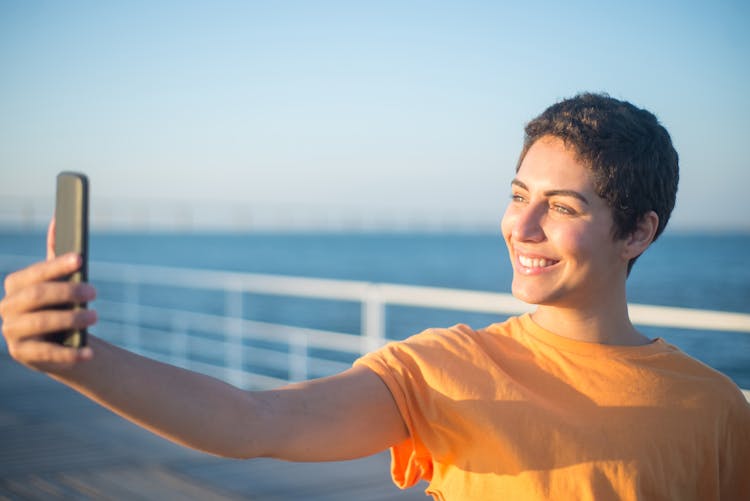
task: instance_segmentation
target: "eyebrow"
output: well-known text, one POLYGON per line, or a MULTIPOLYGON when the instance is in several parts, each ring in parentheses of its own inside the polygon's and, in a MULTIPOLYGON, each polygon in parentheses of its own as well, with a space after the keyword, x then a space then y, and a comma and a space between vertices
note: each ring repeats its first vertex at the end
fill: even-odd
MULTIPOLYGON (((589 202, 585 196, 578 192, 573 190, 558 189, 556 190, 549 190, 544 192, 545 197, 560 196, 566 196, 575 198, 589 205, 589 202)), ((511 184, 519 187, 529 192, 527 185, 518 179, 514 179, 511 184)))

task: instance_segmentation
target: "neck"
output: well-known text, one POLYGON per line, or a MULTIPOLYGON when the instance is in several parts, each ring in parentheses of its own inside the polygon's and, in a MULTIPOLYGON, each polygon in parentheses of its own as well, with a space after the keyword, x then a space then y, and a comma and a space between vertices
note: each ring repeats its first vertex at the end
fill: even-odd
POLYGON ((634 346, 648 344, 651 340, 636 330, 629 318, 625 299, 610 305, 599 305, 595 308, 587 309, 577 308, 568 308, 563 306, 541 305, 532 314, 533 320, 539 325, 549 331, 561 336, 578 341, 610 345, 634 346))

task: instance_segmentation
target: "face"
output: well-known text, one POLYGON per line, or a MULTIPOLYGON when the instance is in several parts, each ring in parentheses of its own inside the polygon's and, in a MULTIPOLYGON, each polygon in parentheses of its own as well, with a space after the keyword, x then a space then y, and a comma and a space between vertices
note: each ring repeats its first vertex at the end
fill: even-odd
POLYGON ((568 149, 562 140, 551 136, 545 136, 535 142, 527 152, 512 183, 512 197, 502 221, 502 231, 514 270, 512 289, 514 296, 528 303, 584 309, 594 307, 624 290, 627 260, 623 255, 623 241, 613 239, 613 215, 604 200, 595 193, 588 169, 578 161, 573 150, 568 149))

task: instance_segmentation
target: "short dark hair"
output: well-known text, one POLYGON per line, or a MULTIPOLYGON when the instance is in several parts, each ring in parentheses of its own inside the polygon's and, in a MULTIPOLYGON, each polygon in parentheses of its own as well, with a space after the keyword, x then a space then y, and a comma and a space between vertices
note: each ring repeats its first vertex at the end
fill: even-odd
MULTIPOLYGON (((615 99, 605 94, 583 93, 552 105, 525 126, 525 138, 517 169, 531 146, 543 136, 555 136, 576 151, 578 157, 592 172, 595 191, 606 201, 612 211, 614 220, 613 237, 617 239, 624 238, 633 232, 644 215, 653 210, 659 219, 654 241, 663 232, 675 204, 679 176, 678 155, 672 144, 670 135, 653 114, 628 102, 615 99)), ((628 273, 635 262, 635 258, 628 263, 628 273)))

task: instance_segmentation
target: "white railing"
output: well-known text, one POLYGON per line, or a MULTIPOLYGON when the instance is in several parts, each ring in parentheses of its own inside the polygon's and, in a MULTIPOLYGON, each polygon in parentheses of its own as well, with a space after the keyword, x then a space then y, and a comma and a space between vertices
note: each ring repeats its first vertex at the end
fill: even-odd
MULTIPOLYGON (((386 341, 386 307, 401 306, 508 316, 530 311, 531 307, 508 294, 417 286, 149 266, 95 262, 90 265, 91 281, 101 285, 95 306, 100 317, 96 332, 101 336, 136 352, 180 366, 211 374, 244 388, 263 388, 338 372, 350 366, 351 360, 383 345, 386 341), (245 304, 254 295, 346 302, 359 308, 359 325, 355 332, 341 332, 247 319, 245 304), (148 287, 166 287, 178 290, 211 291, 222 295, 220 311, 198 311, 181 306, 167 307, 146 304, 143 297, 148 287), (106 292, 117 289, 119 297, 106 292)), ((750 314, 632 304, 629 311, 632 320, 636 325, 716 331, 750 332, 750 314)), ((28 264, 29 258, 14 256, 0 256, 0 270, 7 270, 28 264)), ((750 401, 750 391, 743 391, 750 401)))
POLYGON ((328 350, 347 355, 352 359, 378 348, 386 342, 386 306, 405 306, 510 315, 528 311, 529 306, 506 294, 377 283, 161 267, 104 263, 90 265, 92 281, 119 284, 124 293, 124 300, 114 300, 101 294, 95 305, 100 315, 97 332, 114 333, 113 338, 132 350, 179 365, 211 373, 243 387, 264 387, 338 372, 350 366, 350 362, 332 360, 313 355, 314 350, 328 350), (360 323, 356 332, 340 332, 258 321, 245 318, 243 307, 246 297, 254 294, 345 302, 359 306, 360 323), (224 294, 223 313, 208 313, 144 305, 141 297, 143 288, 148 286, 173 287, 182 289, 220 291, 224 294), (187 344, 191 342, 188 327, 193 331, 221 334, 213 339, 201 339, 194 335, 192 340, 222 362, 207 364, 187 355, 187 344), (267 366, 288 373, 287 377, 273 377, 252 369, 252 365, 267 366), (247 348, 246 341, 257 341, 281 344, 283 349, 247 348), (146 338, 152 340, 162 334, 162 340, 170 339, 169 346, 160 346, 158 350, 148 348, 146 338), (148 327, 156 324, 162 327, 148 327))

